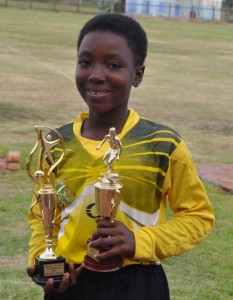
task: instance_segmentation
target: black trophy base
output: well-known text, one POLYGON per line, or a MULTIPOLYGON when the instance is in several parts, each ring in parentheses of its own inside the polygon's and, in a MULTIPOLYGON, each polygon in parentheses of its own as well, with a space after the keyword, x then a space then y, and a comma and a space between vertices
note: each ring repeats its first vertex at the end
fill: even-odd
POLYGON ((84 261, 83 266, 87 269, 91 271, 100 272, 110 272, 119 270, 121 268, 122 262, 120 257, 114 257, 101 262, 97 261, 89 256, 87 254, 84 259, 84 261))
POLYGON ((65 263, 65 259, 61 257, 57 258, 58 259, 50 260, 42 259, 38 257, 36 257, 35 262, 36 268, 37 266, 37 270, 36 274, 32 277, 32 279, 36 284, 41 285, 45 285, 47 281, 49 278, 53 278, 56 286, 58 286, 60 283, 62 279, 64 273, 68 271, 68 264, 65 263))
POLYGON ((42 286, 46 285, 47 282, 49 278, 53 278, 54 282, 54 287, 58 287, 59 286, 62 279, 62 276, 51 277, 47 278, 42 278, 36 275, 32 277, 33 282, 37 284, 38 285, 42 286))

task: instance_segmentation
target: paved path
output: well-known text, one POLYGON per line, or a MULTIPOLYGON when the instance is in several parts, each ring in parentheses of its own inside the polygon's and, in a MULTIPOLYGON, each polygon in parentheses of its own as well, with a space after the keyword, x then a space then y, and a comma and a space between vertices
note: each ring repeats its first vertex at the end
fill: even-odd
POLYGON ((217 164, 219 163, 212 164, 202 163, 204 164, 198 163, 196 163, 196 165, 199 175, 203 180, 213 184, 217 186, 223 190, 230 193, 233 193, 233 163, 229 164, 217 164))

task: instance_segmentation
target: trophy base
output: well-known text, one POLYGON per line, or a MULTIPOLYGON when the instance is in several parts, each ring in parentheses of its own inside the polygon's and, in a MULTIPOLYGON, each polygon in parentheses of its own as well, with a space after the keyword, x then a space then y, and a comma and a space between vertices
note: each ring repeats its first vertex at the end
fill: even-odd
POLYGON ((63 276, 53 277, 52 276, 48 278, 42 278, 38 276, 33 276, 32 278, 33 282, 37 284, 38 285, 42 286, 46 285, 46 281, 47 282, 49 278, 53 278, 54 282, 54 286, 55 288, 59 286, 63 276))
POLYGON ((122 264, 121 259, 120 257, 116 257, 109 259, 105 261, 99 262, 87 255, 86 255, 84 259, 84 261, 83 266, 87 269, 91 271, 100 272, 109 272, 116 271, 120 269, 122 264))
POLYGON ((65 263, 65 259, 61 257, 56 259, 52 260, 41 259, 40 257, 36 257, 35 260, 35 264, 37 268, 37 270, 36 275, 32 277, 32 279, 36 284, 41 285, 45 285, 47 281, 49 278, 53 278, 56 285, 59 285, 62 279, 64 273, 68 271, 68 264, 65 263))

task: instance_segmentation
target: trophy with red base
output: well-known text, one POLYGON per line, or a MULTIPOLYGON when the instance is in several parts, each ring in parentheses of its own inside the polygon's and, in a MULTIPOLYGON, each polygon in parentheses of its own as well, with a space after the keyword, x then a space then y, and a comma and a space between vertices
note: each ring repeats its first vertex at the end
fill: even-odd
POLYGON ((53 278, 57 284, 61 281, 63 274, 66 272, 67 266, 64 258, 56 256, 52 248, 53 228, 53 223, 61 214, 58 217, 56 212, 58 207, 58 204, 60 200, 58 196, 59 192, 64 189, 65 185, 61 186, 57 192, 53 179, 52 181, 52 171, 56 168, 63 158, 65 149, 64 141, 59 132, 50 128, 42 126, 34 126, 37 133, 37 141, 27 160, 26 168, 29 176, 39 187, 38 191, 34 192, 35 200, 30 209, 31 214, 37 219, 43 222, 45 233, 45 251, 40 255, 35 258, 35 264, 37 267, 37 272, 32 278, 35 283, 39 285, 45 285, 49 278, 53 278), (32 169, 33 158, 38 149, 39 151, 39 157, 38 168, 33 174, 32 169), (54 158, 54 154, 56 150, 57 146, 59 157, 55 162, 54 158), (51 132, 45 136, 42 134, 44 130, 51 132), (34 210, 37 208, 37 214, 34 210))
MULTIPOLYGON (((122 145, 120 139, 117 137, 116 132, 114 127, 109 129, 109 134, 107 134, 101 143, 97 148, 98 151, 107 140, 109 143, 110 147, 104 155, 103 158, 103 162, 107 165, 108 169, 107 173, 101 174, 95 186, 95 196, 97 212, 101 218, 110 220, 110 222, 114 222, 115 217, 121 200, 120 195, 120 191, 122 187, 118 174, 113 171, 112 164, 114 160, 119 160, 122 149, 122 145)), ((121 267, 122 262, 120 257, 118 256, 99 262, 95 257, 99 254, 109 249, 108 247, 96 248, 92 247, 88 245, 87 250, 87 254, 84 259, 84 267, 90 270, 100 272, 109 272, 117 270, 121 267)))

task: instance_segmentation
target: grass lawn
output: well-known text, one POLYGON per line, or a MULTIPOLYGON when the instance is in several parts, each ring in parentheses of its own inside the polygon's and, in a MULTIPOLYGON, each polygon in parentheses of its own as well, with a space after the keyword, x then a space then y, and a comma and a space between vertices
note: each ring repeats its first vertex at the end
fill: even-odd
MULTIPOLYGON (((27 256, 29 233, 27 214, 31 199, 31 194, 28 189, 33 188, 33 184, 26 174, 25 167, 27 157, 35 142, 35 132, 33 128, 35 124, 47 125, 54 128, 74 119, 79 112, 87 109, 78 93, 77 95, 74 79, 76 59, 76 45, 77 35, 81 26, 91 15, 49 12, 36 10, 19 10, 11 8, 0 8, 0 137, 0 155, 12 151, 21 151, 21 170, 14 172, 0 172, 0 279, 0 300, 14 299, 33 300, 42 299, 42 291, 26 275, 27 256)), ((148 33, 149 47, 145 78, 140 88, 133 90, 130 105, 142 115, 158 122, 165 123, 178 131, 184 138, 196 162, 209 162, 228 163, 233 161, 233 83, 233 25, 168 21, 145 17, 137 17, 148 33)), ((181 256, 167 259, 164 264, 170 285, 172 300, 221 300, 233 299, 232 273, 233 275, 232 229, 233 195, 225 194, 210 185, 205 184, 216 213, 216 225, 214 230, 206 240, 196 249, 181 256)))

